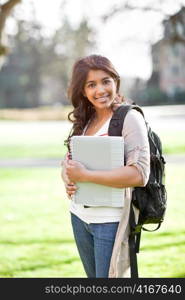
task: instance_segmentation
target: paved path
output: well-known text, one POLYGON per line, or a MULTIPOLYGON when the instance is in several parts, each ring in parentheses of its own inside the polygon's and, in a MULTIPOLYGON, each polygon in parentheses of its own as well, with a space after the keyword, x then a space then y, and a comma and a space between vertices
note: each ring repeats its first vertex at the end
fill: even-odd
MULTIPOLYGON (((31 159, 25 158, 21 159, 8 159, 0 160, 0 167, 14 168, 18 168, 37 167, 60 167, 62 158, 51 159, 29 158, 31 159)), ((177 155, 165 155, 165 159, 167 163, 172 163, 185 164, 185 154, 179 154, 177 155)))
POLYGON ((50 159, 32 158, 24 158, 22 159, 8 159, 0 160, 0 167, 6 167, 11 168, 9 167, 18 168, 37 167, 60 167, 62 159, 50 159))

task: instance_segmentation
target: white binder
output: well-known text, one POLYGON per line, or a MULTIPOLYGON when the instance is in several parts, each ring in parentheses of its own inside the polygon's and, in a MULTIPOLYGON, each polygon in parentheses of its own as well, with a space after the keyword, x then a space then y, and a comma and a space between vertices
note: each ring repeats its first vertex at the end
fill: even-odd
MULTIPOLYGON (((81 162, 84 166, 90 170, 109 170, 120 167, 124 165, 124 142, 123 137, 107 136, 72 136, 70 144, 72 158, 73 160, 81 162)), ((124 203, 124 188, 115 188, 103 185, 86 182, 76 182, 78 189, 73 196, 72 199, 75 203, 82 204, 86 206, 90 206, 123 207, 124 203)))

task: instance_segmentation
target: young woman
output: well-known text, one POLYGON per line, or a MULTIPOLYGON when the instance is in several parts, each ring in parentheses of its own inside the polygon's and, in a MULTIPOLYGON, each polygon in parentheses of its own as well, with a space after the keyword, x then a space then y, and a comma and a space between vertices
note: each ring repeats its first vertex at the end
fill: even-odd
MULTIPOLYGON (((124 122, 122 134, 124 139, 125 165, 119 168, 107 171, 89 170, 83 165, 76 161, 72 161, 68 154, 62 164, 62 177, 65 183, 67 194, 69 198, 76 192, 76 182, 90 182, 113 187, 124 188, 125 192, 124 205, 122 208, 110 207, 85 207, 80 204, 76 204, 72 200, 70 207, 72 226, 77 247, 87 276, 92 278, 99 277, 129 277, 129 253, 128 244, 129 224, 128 222, 132 188, 138 186, 144 186, 147 182, 149 174, 149 147, 146 128, 144 120, 141 114, 135 110, 131 110, 127 114, 124 122)), ((74 123, 72 129, 67 140, 68 145, 72 135, 107 135, 110 120, 121 98, 119 94, 120 78, 112 63, 105 57, 98 55, 91 55, 79 60, 74 64, 71 82, 69 88, 69 97, 74 108, 67 118, 74 123)), ((137 218, 137 212, 135 208, 135 214, 137 218)))

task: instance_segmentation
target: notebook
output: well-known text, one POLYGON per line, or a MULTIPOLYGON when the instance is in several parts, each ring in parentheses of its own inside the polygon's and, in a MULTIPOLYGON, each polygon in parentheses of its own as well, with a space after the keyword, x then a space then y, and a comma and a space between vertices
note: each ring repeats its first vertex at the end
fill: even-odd
MULTIPOLYGON (((107 136, 73 136, 70 143, 71 155, 73 160, 81 162, 84 166, 90 170, 109 170, 120 167, 124 165, 124 142, 123 137, 107 136)), ((73 196, 72 199, 75 203, 82 204, 86 206, 94 206, 123 207, 124 201, 124 188, 115 188, 93 183, 87 182, 77 182, 76 184, 78 189, 73 196)))

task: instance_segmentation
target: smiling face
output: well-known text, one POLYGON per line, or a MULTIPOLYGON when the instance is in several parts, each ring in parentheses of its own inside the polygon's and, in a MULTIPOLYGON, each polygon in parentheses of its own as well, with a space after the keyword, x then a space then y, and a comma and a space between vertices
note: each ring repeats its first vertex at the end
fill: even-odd
POLYGON ((87 77, 84 88, 84 96, 91 102, 95 109, 95 110, 104 109, 110 108, 111 105, 116 96, 116 83, 115 81, 109 74, 102 70, 90 70, 87 77))

